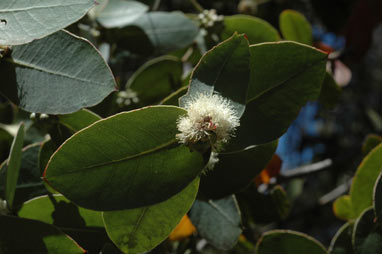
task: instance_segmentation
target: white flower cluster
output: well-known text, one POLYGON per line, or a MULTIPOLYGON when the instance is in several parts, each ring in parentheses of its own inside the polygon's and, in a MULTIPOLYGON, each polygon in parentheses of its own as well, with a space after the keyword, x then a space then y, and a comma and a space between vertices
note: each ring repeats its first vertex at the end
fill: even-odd
POLYGON ((210 142, 211 146, 214 150, 219 150, 224 143, 227 143, 234 133, 236 128, 240 125, 239 118, 228 100, 217 94, 209 95, 203 94, 201 93, 196 96, 185 105, 185 109, 187 110, 187 114, 180 117, 177 122, 177 127, 180 132, 177 137, 180 143, 189 144, 195 144, 199 142, 210 142))
POLYGON ((139 98, 137 97, 137 93, 132 90, 133 89, 128 88, 124 91, 120 91, 117 96, 119 97, 116 100, 117 104, 120 106, 128 106, 132 104, 133 103, 137 103, 139 102, 139 98))
POLYGON ((221 15, 217 15, 217 13, 215 9, 210 9, 212 10, 205 10, 201 13, 198 16, 202 26, 206 28, 213 27, 216 21, 217 22, 222 21, 224 18, 225 17, 221 15))

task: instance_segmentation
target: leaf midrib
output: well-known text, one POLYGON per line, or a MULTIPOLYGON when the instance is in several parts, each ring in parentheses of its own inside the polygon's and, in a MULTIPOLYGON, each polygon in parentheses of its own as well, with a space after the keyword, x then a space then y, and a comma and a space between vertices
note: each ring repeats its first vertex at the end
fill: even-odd
POLYGON ((277 84, 276 85, 264 90, 260 93, 248 100, 247 101, 246 103, 248 104, 258 99, 263 96, 266 96, 266 94, 282 86, 287 84, 288 82, 306 71, 323 61, 326 61, 327 57, 325 54, 325 57, 321 59, 319 59, 311 64, 304 66, 306 67, 288 77, 284 80, 281 81, 277 84))
MULTIPOLYGON (((112 160, 105 162, 81 168, 70 172, 66 172, 62 174, 57 175, 46 176, 47 179, 50 180, 54 178, 62 176, 62 175, 77 174, 81 172, 90 170, 103 167, 106 166, 120 163, 137 158, 141 156, 146 156, 148 155, 164 149, 178 142, 176 138, 175 138, 173 139, 172 139, 168 142, 161 145, 145 151, 135 154, 116 160, 112 160)), ((48 164, 48 168, 49 170, 49 166, 48 164)), ((48 169, 47 174, 49 171, 48 169)))

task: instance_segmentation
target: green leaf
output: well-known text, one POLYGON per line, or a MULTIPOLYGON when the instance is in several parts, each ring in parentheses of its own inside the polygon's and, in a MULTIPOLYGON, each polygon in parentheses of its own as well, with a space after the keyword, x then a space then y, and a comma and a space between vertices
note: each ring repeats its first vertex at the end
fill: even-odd
POLYGON ((195 68, 192 74, 191 80, 187 94, 179 99, 179 105, 184 108, 189 100, 201 93, 211 95, 216 92, 223 96, 230 99, 238 115, 241 116, 245 108, 245 102, 250 73, 249 66, 250 56, 248 42, 243 35, 239 35, 235 34, 229 39, 223 42, 206 53, 201 59, 199 63, 195 68))
POLYGON ((0 216, 0 223, 1 227, 0 236, 0 253, 28 253, 51 254, 63 253, 78 254, 82 254, 86 252, 74 241, 55 227, 38 221, 14 217, 8 216, 0 216))
POLYGON ((0 45, 18 45, 27 43, 37 39, 39 39, 62 29, 82 18, 94 4, 95 0, 52 0, 48 1, 38 0, 33 1, 0 1, 0 19, 5 21, 5 25, 0 28, 0 45))
MULTIPOLYGON (((15 207, 21 205, 25 201, 30 199, 36 196, 47 193, 46 191, 41 178, 41 173, 38 167, 38 156, 40 148, 40 144, 32 144, 27 146, 22 149, 21 160, 21 165, 15 191, 13 206, 15 207)), ((3 193, 3 187, 6 181, 6 176, 8 169, 7 165, 8 161, 5 161, 0 168, 0 193, 3 193)))
POLYGON ((95 105, 102 101, 109 94, 115 90, 115 83, 114 78, 109 68, 98 51, 88 41, 64 31, 60 31, 45 38, 25 45, 13 47, 11 57, 7 58, 0 62, 0 74, 4 79, 0 91, 3 94, 16 104, 27 111, 32 112, 52 114, 64 114, 77 111, 82 108, 95 105))
POLYGON ((319 98, 320 103, 326 108, 331 109, 335 107, 339 99, 341 93, 341 89, 331 75, 332 74, 326 73, 325 78, 322 84, 322 88, 321 91, 319 98))
POLYGON ((103 27, 107 28, 122 27, 128 25, 148 11, 148 6, 139 2, 135 1, 113 0, 109 0, 106 6, 97 16, 97 20, 103 27))
POLYGON ((166 201, 150 206, 134 209, 118 211, 104 212, 103 216, 107 232, 110 238, 118 248, 119 248, 125 253, 133 254, 146 252, 152 249, 164 241, 177 225, 190 208, 195 199, 198 190, 199 182, 199 177, 192 182, 186 188, 166 201))
POLYGON ((334 237, 333 237, 328 250, 329 254, 353 254, 352 236, 353 228, 353 223, 347 222, 337 231, 334 237))
POLYGON ((21 209, 18 213, 18 216, 24 218, 37 220, 45 223, 52 224, 59 227, 70 228, 99 227, 104 227, 101 213, 96 211, 86 209, 78 207, 72 203, 63 196, 59 194, 55 194, 50 197, 46 195, 34 198, 24 203, 21 209))
POLYGON ((364 140, 362 146, 362 153, 364 156, 366 155, 373 149, 377 146, 382 143, 382 136, 381 136, 374 134, 368 134, 364 140))
POLYGON ((142 16, 133 22, 131 28, 137 27, 143 30, 150 40, 155 49, 160 53, 164 53, 183 48, 189 45, 193 42, 199 31, 198 26, 181 12, 150 12, 142 16))
POLYGON ((223 199, 206 201, 196 200, 190 212, 190 219, 200 235, 202 237, 215 247, 222 250, 230 250, 237 242, 238 238, 242 231, 240 226, 241 222, 241 215, 235 196, 229 196, 223 199))
POLYGON ((355 221, 353 233, 352 237, 352 241, 355 251, 355 253, 360 254, 377 254, 381 252, 382 246, 382 230, 380 226, 375 222, 374 217, 374 212, 372 206, 362 212, 359 218, 355 221))
POLYGON ((158 102, 166 96, 180 88, 182 82, 181 81, 183 70, 183 64, 178 58, 170 56, 163 56, 151 60, 147 62, 136 71, 131 77, 126 85, 127 88, 131 88, 136 93, 140 103, 143 105, 153 104, 158 102))
POLYGON ((382 170, 382 143, 375 148, 364 158, 356 172, 353 181, 350 191, 351 198, 355 215, 358 216, 363 212, 363 210, 372 205, 373 191, 374 185, 378 176, 382 170))
POLYGON ((322 244, 315 239, 302 233, 297 232, 289 230, 272 230, 264 234, 257 244, 256 249, 256 254, 307 254, 305 253, 314 254, 326 254, 327 252, 322 244))
POLYGON ((352 204, 350 195, 344 195, 338 198, 337 199, 333 204, 333 211, 336 217, 337 217, 344 220, 347 220, 358 217, 354 214, 354 210, 352 204))
POLYGON ((99 120, 101 120, 101 117, 94 113, 86 109, 82 109, 74 113, 63 115, 59 115, 58 118, 60 123, 69 129, 74 133, 94 123, 99 120))
POLYGON ((187 86, 183 86, 176 91, 172 93, 161 101, 159 104, 162 105, 171 105, 178 106, 179 104, 179 98, 186 94, 188 87, 187 86))
POLYGON ((266 43, 250 46, 251 56, 251 78, 248 90, 246 102, 246 109, 244 114, 240 120, 240 126, 236 133, 236 138, 232 139, 230 150, 239 150, 251 145, 262 144, 272 141, 280 137, 288 128, 298 115, 301 108, 309 101, 316 100, 320 93, 322 82, 325 76, 327 54, 314 48, 302 44, 291 42, 278 42, 274 43, 266 43))
POLYGON ((372 206, 373 195, 373 191, 374 185, 379 175, 382 171, 382 144, 380 144, 371 151, 363 160, 359 166, 355 174, 350 190, 350 194, 340 197, 335 201, 334 205, 334 209, 335 213, 339 218, 344 219, 350 220, 355 219, 368 207, 372 206))
POLYGON ((12 144, 7 164, 6 174, 5 191, 5 198, 9 207, 9 208, 13 209, 13 203, 20 170, 21 165, 22 151, 24 140, 24 125, 22 122, 12 143, 12 144))
POLYGON ((376 218, 378 219, 378 223, 382 221, 382 173, 380 173, 376 181, 373 192, 373 206, 376 218))
POLYGON ((265 21, 261 19, 252 16, 242 15, 235 15, 229 16, 224 17, 224 28, 221 34, 222 40, 228 39, 234 32, 247 34, 246 35, 250 44, 255 44, 263 42, 268 42, 279 41, 280 37, 278 32, 272 25, 265 21))
POLYGON ((0 161, 3 161, 8 158, 10 149, 12 144, 13 138, 13 136, 6 130, 2 128, 0 128, 0 161))
POLYGON ((201 178, 201 183, 200 190, 207 198, 218 199, 233 194, 247 187, 264 168, 272 157, 277 147, 277 141, 276 141, 263 145, 249 147, 242 151, 234 153, 222 154, 218 156, 219 161, 212 170, 208 170, 201 178))
POLYGON ((99 121, 92 125, 78 132, 65 142, 52 157, 45 172, 44 178, 51 186, 75 203, 86 208, 105 211, 116 210, 146 206, 166 200, 183 189, 200 173, 204 166, 203 156, 196 152, 192 152, 186 147, 179 144, 175 137, 178 131, 176 126, 176 122, 179 116, 185 113, 183 109, 171 106, 154 106, 119 114, 99 121))
POLYGON ((296 11, 292 10, 284 10, 280 15, 279 23, 280 29, 282 34, 285 39, 302 43, 312 45, 313 43, 312 29, 310 24, 302 14, 296 11))

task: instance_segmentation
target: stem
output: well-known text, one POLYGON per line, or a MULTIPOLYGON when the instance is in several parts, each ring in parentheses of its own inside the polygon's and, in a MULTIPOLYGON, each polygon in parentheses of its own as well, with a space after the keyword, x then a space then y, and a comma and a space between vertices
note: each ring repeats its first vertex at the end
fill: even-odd
POLYGON ((326 169, 332 165, 332 160, 330 159, 325 159, 325 160, 315 163, 304 166, 294 169, 285 171, 280 173, 280 180, 289 180, 295 178, 301 177, 307 175, 318 172, 322 170, 326 169))
POLYGON ((197 10, 200 12, 203 12, 204 10, 204 8, 196 1, 198 0, 190 0, 191 3, 195 8, 197 10))

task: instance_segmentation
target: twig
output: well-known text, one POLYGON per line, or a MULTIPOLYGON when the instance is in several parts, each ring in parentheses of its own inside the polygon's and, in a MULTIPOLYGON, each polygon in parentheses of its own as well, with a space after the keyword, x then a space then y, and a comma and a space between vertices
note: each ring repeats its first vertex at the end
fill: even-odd
POLYGON ((195 8, 197 10, 200 12, 203 12, 204 10, 204 8, 195 0, 190 0, 191 3, 195 8))
POLYGON ((328 193, 322 196, 318 201, 320 205, 325 205, 335 200, 340 196, 344 194, 348 191, 352 181, 352 179, 351 179, 346 182, 338 186, 334 189, 328 193))
POLYGON ((296 168, 297 169, 288 170, 281 172, 279 177, 281 178, 280 181, 293 179, 294 178, 302 177, 310 174, 318 172, 322 170, 326 169, 332 165, 332 160, 330 159, 325 159, 325 160, 315 163, 300 167, 296 168))

